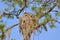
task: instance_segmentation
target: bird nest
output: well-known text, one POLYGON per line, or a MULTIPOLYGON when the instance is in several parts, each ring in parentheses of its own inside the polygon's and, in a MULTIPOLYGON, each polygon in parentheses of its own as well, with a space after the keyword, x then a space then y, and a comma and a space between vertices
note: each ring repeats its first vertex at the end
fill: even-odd
POLYGON ((19 27, 20 25, 20 31, 22 32, 24 39, 25 40, 30 40, 30 37, 33 31, 34 32, 36 30, 39 23, 38 20, 39 18, 34 14, 30 14, 25 12, 23 16, 21 17, 20 18, 20 22, 19 27))

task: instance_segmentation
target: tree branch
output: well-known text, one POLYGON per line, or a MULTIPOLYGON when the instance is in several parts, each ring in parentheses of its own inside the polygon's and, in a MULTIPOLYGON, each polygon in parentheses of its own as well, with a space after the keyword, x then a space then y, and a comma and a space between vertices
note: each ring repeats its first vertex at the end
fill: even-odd
POLYGON ((25 7, 24 5, 22 8, 18 10, 18 16, 22 11, 23 9, 24 11, 25 7))
POLYGON ((28 3, 28 4, 32 4, 34 1, 35 0, 31 0, 33 1, 28 3))
POLYGON ((6 15, 13 15, 17 17, 18 18, 20 17, 18 17, 20 13, 24 10, 27 4, 27 0, 24 0, 25 4, 22 8, 17 11, 13 11, 8 13, 4 12, 3 13, 1 16, 6 15))
POLYGON ((60 23, 60 22, 59 22, 55 19, 54 18, 48 19, 49 18, 45 19, 47 21, 44 21, 38 24, 37 28, 38 28, 43 25, 44 26, 44 28, 47 32, 47 29, 44 25, 45 25, 50 21, 54 21, 60 23))
POLYGON ((17 24, 15 24, 6 29, 5 32, 6 32, 19 24, 18 22, 17 24))
POLYGON ((45 13, 40 14, 39 17, 40 18, 46 15, 50 12, 55 8, 57 4, 56 4, 52 7, 45 13))
POLYGON ((21 9, 19 9, 17 14, 16 17, 18 18, 20 17, 18 17, 20 13, 24 10, 27 5, 27 0, 24 0, 25 4, 21 9))
POLYGON ((16 11, 12 11, 8 13, 4 12, 2 12, 0 16, 3 17, 1 16, 8 15, 17 15, 13 13, 16 13, 16 11))
POLYGON ((23 10, 24 10, 27 5, 27 0, 24 0, 25 4, 22 8, 18 10, 18 16, 22 11, 23 10))

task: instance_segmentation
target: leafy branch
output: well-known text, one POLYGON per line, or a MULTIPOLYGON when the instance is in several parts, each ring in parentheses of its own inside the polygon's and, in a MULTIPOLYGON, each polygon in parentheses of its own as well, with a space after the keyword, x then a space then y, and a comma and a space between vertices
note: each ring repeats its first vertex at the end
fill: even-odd
POLYGON ((57 4, 54 5, 54 6, 49 9, 46 13, 43 13, 39 15, 38 14, 39 18, 40 18, 46 15, 48 15, 48 13, 52 11, 56 6, 57 4))

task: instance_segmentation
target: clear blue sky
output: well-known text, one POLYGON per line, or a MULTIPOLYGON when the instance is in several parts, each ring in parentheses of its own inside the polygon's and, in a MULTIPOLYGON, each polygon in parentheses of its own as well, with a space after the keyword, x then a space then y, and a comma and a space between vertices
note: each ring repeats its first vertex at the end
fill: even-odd
MULTIPOLYGON (((46 30, 45 32, 43 28, 42 33, 38 33, 38 32, 34 35, 33 33, 31 38, 32 38, 31 40, 33 40, 33 39, 34 36, 34 40, 56 40, 60 40, 60 24, 56 23, 56 27, 58 28, 50 29, 47 24, 48 31, 46 33, 46 30)), ((19 31, 18 26, 17 26, 15 27, 10 31, 12 31, 11 34, 11 38, 16 38, 16 40, 23 40, 23 38, 21 34, 19 34, 19 33, 18 29, 19 31)), ((7 24, 7 27, 19 22, 18 18, 17 20, 16 17, 13 19, 8 19, 4 17, 5 18, 1 18, 5 21, 3 22, 7 24), (8 21, 7 22, 7 20, 8 20, 8 21)), ((0 9, 1 13, 5 8, 9 7, 7 6, 1 2, 0 3, 0 9)), ((8 37, 5 39, 8 40, 8 37)), ((27 8, 26 10, 28 10, 27 8)), ((22 15, 22 14, 21 13, 21 15, 22 15)), ((60 18, 59 17, 59 19, 60 19, 60 18)))

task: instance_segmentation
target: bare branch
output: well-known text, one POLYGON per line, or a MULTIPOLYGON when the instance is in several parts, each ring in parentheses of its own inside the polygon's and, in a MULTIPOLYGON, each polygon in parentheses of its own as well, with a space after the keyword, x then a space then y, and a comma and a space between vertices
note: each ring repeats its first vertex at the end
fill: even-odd
POLYGON ((19 24, 18 22, 17 24, 15 24, 6 29, 5 32, 6 32, 19 24))

